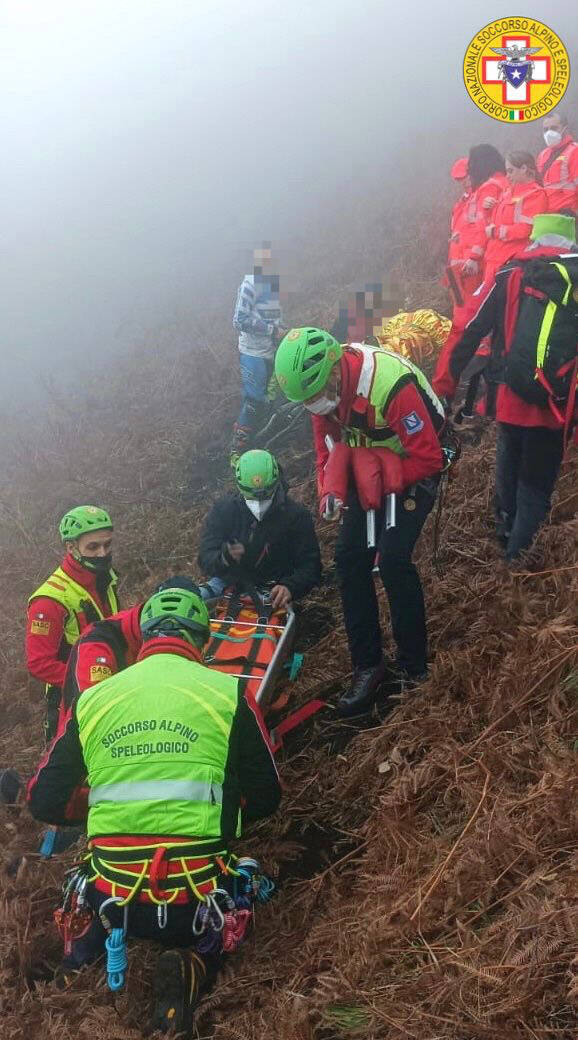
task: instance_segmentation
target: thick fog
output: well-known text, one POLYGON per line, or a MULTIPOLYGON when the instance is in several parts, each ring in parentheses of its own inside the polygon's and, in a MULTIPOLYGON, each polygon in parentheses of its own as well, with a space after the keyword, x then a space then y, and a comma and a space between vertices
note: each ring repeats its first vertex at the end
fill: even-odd
MULTIPOLYGON (((201 312, 221 299, 229 310, 251 246, 266 238, 288 253, 310 221, 335 223, 353 202, 378 191, 396 193, 405 181, 422 196, 447 176, 447 166, 469 145, 485 139, 505 142, 513 133, 476 111, 462 83, 462 58, 469 39, 492 18, 506 14, 539 14, 560 34, 573 58, 577 43, 576 0, 563 0, 550 10, 524 12, 499 3, 407 2, 396 5, 377 0, 293 0, 289 3, 180 0, 3 0, 0 6, 0 107, 2 122, 1 344, 5 391, 46 373, 73 375, 79 357, 89 358, 95 382, 102 382, 109 356, 178 309, 201 312)), ((537 149, 541 142, 539 123, 523 129, 526 143, 537 149)))

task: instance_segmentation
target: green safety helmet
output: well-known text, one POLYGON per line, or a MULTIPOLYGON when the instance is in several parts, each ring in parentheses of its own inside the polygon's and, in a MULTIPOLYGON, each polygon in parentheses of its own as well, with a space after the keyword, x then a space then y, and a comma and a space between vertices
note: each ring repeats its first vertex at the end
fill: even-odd
POLYGON ((207 608, 198 591, 176 588, 172 588, 153 594, 143 606, 140 617, 140 628, 145 639, 161 633, 178 635, 183 633, 195 637, 192 641, 206 643, 210 633, 209 617, 207 608))
POLYGON ((113 529, 111 518, 105 510, 95 506, 85 505, 75 507, 67 512, 62 518, 59 525, 59 533, 63 542, 74 541, 84 534, 100 530, 113 529))
POLYGON ((275 373, 281 390, 290 401, 303 402, 314 396, 324 388, 328 380, 332 367, 343 356, 343 347, 331 334, 324 330, 311 327, 305 327, 290 330, 280 343, 275 360, 275 373))
POLYGON ((555 235, 567 240, 571 243, 575 242, 576 230, 576 225, 575 218, 569 215, 558 213, 548 213, 534 215, 530 237, 531 241, 536 241, 546 235, 555 235))
POLYGON ((278 463, 274 456, 266 450, 255 449, 246 452, 240 456, 235 468, 235 476, 238 489, 245 498, 259 500, 271 498, 279 484, 280 476, 278 463))

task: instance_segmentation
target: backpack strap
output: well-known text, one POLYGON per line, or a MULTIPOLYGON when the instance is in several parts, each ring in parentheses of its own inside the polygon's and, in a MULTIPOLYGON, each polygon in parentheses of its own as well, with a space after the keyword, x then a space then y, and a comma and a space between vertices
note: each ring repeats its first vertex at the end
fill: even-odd
MULTIPOLYGON (((537 377, 550 395, 551 389, 542 372, 548 340, 555 315, 559 306, 567 307, 572 289, 572 283, 566 265, 552 260, 552 265, 556 267, 566 285, 560 305, 552 300, 548 301, 537 344, 537 377)), ((548 403, 556 418, 564 424, 564 450, 568 445, 576 397, 576 382, 578 374, 578 352, 576 358, 572 364, 573 372, 568 399, 563 416, 550 397, 548 403)))
POLYGON ((577 390, 578 372, 578 353, 574 363, 573 372, 565 415, 564 420, 564 432, 563 443, 565 452, 569 446, 572 429, 577 390))
POLYGON ((566 141, 553 149, 541 170, 539 171, 542 178, 543 179, 550 168, 556 160, 566 149, 570 145, 574 143, 573 141, 566 141))
POLYGON ((508 277, 504 323, 504 353, 508 354, 510 349, 518 317, 520 302, 520 289, 522 280, 524 273, 524 267, 520 264, 513 268, 508 277))

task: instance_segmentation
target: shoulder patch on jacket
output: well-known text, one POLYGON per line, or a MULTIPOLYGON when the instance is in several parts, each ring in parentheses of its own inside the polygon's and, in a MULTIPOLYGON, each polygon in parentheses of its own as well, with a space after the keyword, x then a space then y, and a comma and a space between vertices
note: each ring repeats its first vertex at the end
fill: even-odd
POLYGON ((111 677, 112 671, 108 665, 101 663, 91 665, 90 670, 90 679, 91 683, 97 683, 111 677))
POLYGON ((415 410, 406 415, 401 419, 409 436, 410 435, 417 433, 422 430, 424 426, 424 422, 415 410))
POLYGON ((38 635, 47 635, 50 633, 52 621, 44 619, 43 615, 40 614, 31 620, 30 630, 31 634, 38 635))

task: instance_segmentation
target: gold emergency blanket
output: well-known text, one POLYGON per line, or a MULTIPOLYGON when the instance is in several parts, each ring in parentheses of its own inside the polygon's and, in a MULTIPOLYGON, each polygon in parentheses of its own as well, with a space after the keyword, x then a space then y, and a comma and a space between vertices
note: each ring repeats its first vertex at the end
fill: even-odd
POLYGON ((374 334, 380 346, 406 357, 419 366, 425 361, 436 359, 449 333, 452 321, 429 309, 419 309, 413 312, 401 312, 388 319, 384 319, 381 329, 374 330, 374 334))

